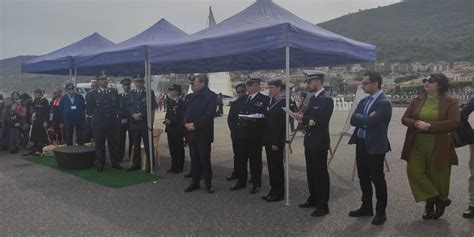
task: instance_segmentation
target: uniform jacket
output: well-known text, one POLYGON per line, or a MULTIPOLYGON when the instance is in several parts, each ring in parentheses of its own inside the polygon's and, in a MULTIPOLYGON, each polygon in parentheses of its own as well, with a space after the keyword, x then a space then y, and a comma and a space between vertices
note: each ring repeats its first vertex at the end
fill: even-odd
POLYGON ((228 116, 227 121, 231 136, 232 139, 236 139, 243 138, 244 136, 243 125, 241 120, 240 120, 238 115, 242 112, 243 108, 244 105, 247 98, 246 96, 242 96, 236 100, 231 102, 228 116))
MULTIPOLYGON (((141 91, 140 96, 137 90, 133 90, 128 93, 127 98, 127 109, 129 120, 129 129, 147 129, 147 112, 146 89, 141 91), (141 120, 134 120, 131 116, 136 113, 142 113, 141 120)), ((155 111, 157 108, 157 103, 155 97, 154 91, 151 90, 152 107, 152 111, 155 111)))
POLYGON ((184 108, 185 110, 184 100, 179 97, 174 100, 171 98, 167 98, 166 103, 166 110, 165 119, 167 119, 171 122, 166 126, 166 132, 177 132, 182 133, 184 132, 183 115, 185 111, 184 108))
POLYGON ((375 116, 366 116, 363 114, 365 106, 369 98, 367 97, 361 100, 351 118, 350 124, 356 128, 353 133, 348 144, 356 144, 359 138, 357 137, 358 129, 363 128, 365 129, 365 141, 367 152, 372 155, 381 154, 385 154, 391 150, 390 143, 388 137, 388 128, 392 114, 392 106, 390 100, 389 101, 382 92, 376 99, 371 106, 367 114, 369 115, 373 112, 375 112, 375 116))
POLYGON ((124 92, 119 95, 119 107, 120 117, 121 121, 123 119, 128 120, 127 103, 128 93, 127 93, 124 92))
MULTIPOLYGON (((444 167, 448 167, 452 165, 457 165, 458 161, 455 149, 452 133, 459 125, 460 121, 460 113, 458 105, 458 100, 455 98, 447 95, 443 95, 439 97, 438 112, 438 117, 437 121, 431 123, 431 125, 429 133, 435 134, 435 158, 438 162, 438 163, 444 167)), ((401 156, 401 159, 408 160, 416 134, 415 124, 419 119, 419 115, 427 97, 425 94, 420 96, 416 97, 411 101, 402 118, 402 123, 408 127, 401 156)))
MULTIPOLYGON (((265 114, 269 103, 270 98, 258 92, 253 99, 250 99, 251 96, 249 94, 245 99, 245 100, 241 114, 265 114)), ((245 139, 256 141, 261 143, 263 136, 263 132, 265 125, 265 119, 247 119, 241 118, 240 120, 243 125, 244 129, 243 130, 245 139)))
POLYGON ((286 130, 285 126, 286 122, 286 113, 281 109, 287 106, 286 105, 285 97, 281 97, 276 100, 272 99, 267 108, 265 114, 265 122, 263 136, 263 145, 275 145, 279 147, 279 149, 283 149, 286 137, 286 130))
POLYGON ((216 115, 217 101, 217 95, 206 87, 199 91, 192 94, 186 107, 186 112, 184 116, 184 123, 194 123, 195 130, 191 131, 187 131, 187 138, 189 142, 213 142, 214 136, 214 119, 216 115))
POLYGON ((117 126, 119 122, 119 97, 117 91, 114 89, 107 88, 105 92, 98 89, 96 89, 88 93, 87 97, 86 106, 86 114, 92 118, 91 124, 92 128, 113 128, 117 126))
POLYGON ((316 97, 313 95, 309 102, 308 107, 305 112, 303 116, 302 123, 304 125, 306 133, 304 139, 304 145, 305 149, 314 150, 325 151, 329 149, 330 142, 329 131, 329 122, 333 112, 334 108, 334 103, 332 98, 328 94, 323 91, 316 97))

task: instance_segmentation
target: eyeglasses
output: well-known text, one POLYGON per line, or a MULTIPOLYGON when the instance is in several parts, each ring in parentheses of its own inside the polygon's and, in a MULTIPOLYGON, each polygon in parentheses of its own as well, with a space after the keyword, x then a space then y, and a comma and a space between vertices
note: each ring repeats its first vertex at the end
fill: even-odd
POLYGON ((74 87, 69 87, 71 88, 67 88, 67 90, 74 90, 74 87))
POLYGON ((423 85, 424 84, 427 82, 431 84, 436 82, 437 81, 433 78, 428 78, 430 79, 423 79, 422 83, 423 81, 423 85))

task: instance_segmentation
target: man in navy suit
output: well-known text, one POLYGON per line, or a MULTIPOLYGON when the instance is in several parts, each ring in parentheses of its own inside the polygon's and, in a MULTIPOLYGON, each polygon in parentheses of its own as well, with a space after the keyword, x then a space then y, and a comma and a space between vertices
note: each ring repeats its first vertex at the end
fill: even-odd
POLYGON ((84 144, 84 139, 85 113, 85 101, 82 95, 75 93, 75 87, 73 83, 69 82, 65 84, 65 88, 67 93, 61 99, 59 105, 60 110, 64 121, 65 135, 65 141, 66 145, 73 145, 73 138, 74 128, 76 131, 76 142, 79 146, 84 144))
POLYGON ((300 121, 305 129, 304 143, 308 186, 310 195, 304 203, 298 206, 303 208, 316 207, 311 216, 317 217, 327 215, 329 212, 328 200, 329 202, 330 183, 329 174, 327 168, 327 160, 330 143, 329 128, 329 122, 334 109, 334 104, 333 100, 325 90, 323 86, 324 80, 324 74, 316 73, 307 75, 308 88, 315 93, 312 94, 304 114, 294 112, 293 116, 300 121))
POLYGON ((366 72, 361 83, 363 90, 370 95, 360 101, 350 121, 351 125, 356 128, 350 139, 349 144, 356 144, 356 161, 360 185, 362 192, 362 206, 358 209, 350 212, 349 216, 354 217, 369 216, 373 216, 372 193, 373 195, 372 184, 374 183, 377 201, 375 218, 371 222, 375 225, 381 225, 385 223, 386 219, 386 215, 385 211, 387 204, 387 187, 384 175, 384 164, 385 154, 391 150, 387 134, 392 112, 391 102, 386 98, 381 89, 382 83, 382 78, 378 72, 366 72))

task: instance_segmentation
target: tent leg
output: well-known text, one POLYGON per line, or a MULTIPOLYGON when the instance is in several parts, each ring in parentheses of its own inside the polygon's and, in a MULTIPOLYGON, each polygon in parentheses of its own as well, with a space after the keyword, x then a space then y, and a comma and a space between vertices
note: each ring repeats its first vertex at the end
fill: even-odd
MULTIPOLYGON (((286 112, 285 118, 286 120, 285 125, 286 133, 285 131, 286 136, 286 140, 285 159, 285 167, 284 165, 285 171, 285 201, 284 205, 289 206, 290 202, 289 197, 290 199, 289 190, 289 170, 290 148, 289 150, 290 143, 289 116, 286 112)), ((285 92, 286 100, 286 108, 289 108, 290 92, 289 84, 290 74, 290 48, 286 46, 286 88, 285 92)))
POLYGON ((77 69, 78 68, 74 67, 74 74, 73 81, 72 81, 75 87, 77 86, 77 69))
POLYGON ((21 82, 20 87, 20 94, 24 93, 23 92, 23 81, 24 77, 23 79, 23 74, 21 70, 20 71, 20 84, 21 82))
POLYGON ((69 71, 69 81, 73 82, 71 81, 73 81, 72 68, 70 68, 69 71))
POLYGON ((153 160, 154 156, 153 149, 153 125, 152 116, 153 118, 152 111, 153 113, 151 100, 155 98, 151 98, 151 67, 151 63, 150 65, 147 59, 145 62, 145 73, 146 87, 147 93, 146 91, 147 112, 147 127, 148 131, 149 149, 149 157, 150 173, 152 174, 154 173, 153 160))

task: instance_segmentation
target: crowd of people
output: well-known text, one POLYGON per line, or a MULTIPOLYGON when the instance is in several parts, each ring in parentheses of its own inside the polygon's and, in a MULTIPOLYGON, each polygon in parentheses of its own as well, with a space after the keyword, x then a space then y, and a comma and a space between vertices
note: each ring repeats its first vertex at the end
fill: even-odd
MULTIPOLYGON (((233 171, 226 179, 236 183, 229 188, 233 191, 246 189, 250 170, 250 194, 259 193, 262 185, 262 152, 265 148, 271 190, 261 198, 269 203, 284 200, 284 153, 288 140, 286 133, 286 112, 298 123, 297 129, 304 133, 304 149, 309 197, 298 207, 315 209, 311 215, 317 217, 329 214, 330 184, 327 162, 330 143, 329 127, 334 108, 333 99, 324 87, 324 73, 306 74, 307 89, 302 94, 301 104, 290 103, 290 112, 286 111, 285 85, 279 78, 267 81, 269 96, 262 94, 260 86, 262 79, 249 77, 246 83, 238 84, 235 89, 238 98, 232 102, 227 119, 234 157, 233 171)), ((93 140, 96 150, 96 172, 103 172, 105 164, 105 144, 108 144, 112 168, 124 169, 121 165, 127 150, 129 157, 140 157, 142 141, 148 161, 154 154, 150 152, 147 119, 147 91, 142 77, 133 78, 135 89, 131 90, 132 79, 125 78, 121 82, 124 92, 120 94, 115 90, 107 87, 108 77, 102 74, 96 77, 91 84, 92 90, 84 98, 75 92, 74 83, 65 83, 65 96, 60 89, 55 89, 50 103, 44 96, 44 92, 38 89, 34 90, 33 99, 27 94, 12 93, 7 99, 0 98, 1 140, 3 148, 13 153, 30 144, 30 154, 41 151, 42 146, 53 143, 63 143, 67 145, 83 145, 93 140)), ((455 148, 455 134, 474 108, 473 98, 460 110, 457 99, 448 95, 449 81, 444 74, 433 74, 423 81, 424 89, 420 95, 412 100, 402 118, 402 122, 407 128, 401 159, 407 161, 407 175, 415 202, 426 202, 423 219, 439 219, 450 204, 449 193, 451 167, 458 164, 455 148)), ((151 89, 152 121, 156 110, 163 106, 166 112, 164 123, 171 157, 171 166, 167 173, 183 173, 185 160, 185 143, 189 148, 192 171, 184 176, 192 179, 185 192, 198 190, 202 179, 207 193, 214 193, 212 182, 211 150, 214 139, 214 118, 223 115, 223 97, 211 91, 208 86, 209 80, 206 74, 190 74, 189 79, 192 93, 184 95, 180 85, 173 84, 168 89, 167 95, 158 100, 151 89)), ((348 144, 355 144, 355 156, 360 186, 362 194, 360 207, 347 214, 352 217, 374 216, 371 224, 382 225, 388 220, 386 214, 388 190, 384 172, 385 155, 391 150, 388 133, 389 124, 392 116, 392 104, 382 91, 382 76, 376 72, 367 72, 361 82, 361 87, 369 95, 360 101, 349 121, 355 128, 348 144), (375 209, 372 201, 375 187, 376 204, 375 209)), ((471 148, 470 166, 471 176, 469 182, 470 204, 463 217, 474 218, 474 154, 472 129, 470 135, 462 137, 471 148)), ((140 170, 140 159, 134 159, 127 171, 140 170)), ((146 167, 149 172, 154 163, 146 167)))

